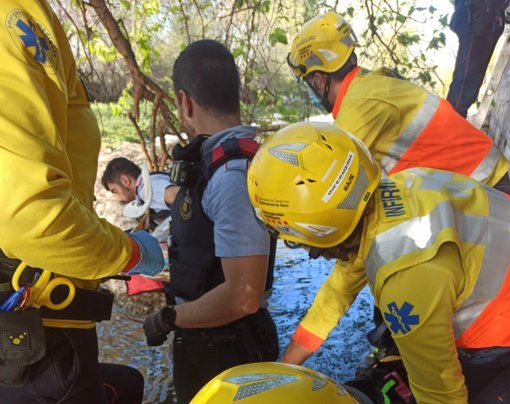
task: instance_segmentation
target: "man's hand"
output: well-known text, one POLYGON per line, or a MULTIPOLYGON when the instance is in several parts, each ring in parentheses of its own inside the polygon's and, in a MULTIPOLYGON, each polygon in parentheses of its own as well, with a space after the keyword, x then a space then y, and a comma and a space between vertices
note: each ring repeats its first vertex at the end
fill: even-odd
POLYGON ((176 315, 173 306, 166 306, 159 311, 159 312, 149 315, 145 320, 143 327, 147 341, 147 345, 152 346, 161 346, 167 338, 167 336, 172 330, 176 329, 175 320, 176 315))
POLYGON ((302 346, 291 340, 291 342, 287 348, 282 358, 281 357, 281 362, 297 365, 300 365, 310 357, 314 352, 302 346))

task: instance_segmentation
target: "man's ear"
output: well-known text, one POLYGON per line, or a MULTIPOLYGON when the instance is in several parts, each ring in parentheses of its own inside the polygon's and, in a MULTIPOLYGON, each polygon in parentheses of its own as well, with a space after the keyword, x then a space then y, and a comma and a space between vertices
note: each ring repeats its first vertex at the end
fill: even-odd
POLYGON ((191 118, 193 114, 193 102, 191 96, 183 90, 179 90, 178 94, 180 102, 182 115, 186 118, 191 118))
POLYGON ((130 187, 131 183, 132 183, 133 179, 132 177, 125 174, 121 174, 119 178, 120 183, 125 187, 130 187))

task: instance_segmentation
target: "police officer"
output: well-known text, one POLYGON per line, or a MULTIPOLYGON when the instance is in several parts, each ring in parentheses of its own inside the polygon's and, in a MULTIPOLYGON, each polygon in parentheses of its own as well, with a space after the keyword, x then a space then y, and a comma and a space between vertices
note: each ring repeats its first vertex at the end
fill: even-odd
POLYGON ((46 0, 5 0, 0 2, 0 50, 2 57, 0 80, 0 99, 2 106, 0 113, 0 181, 3 191, 0 195, 0 257, 1 293, 0 332, 2 336, 0 354, 0 402, 12 404, 34 402, 85 403, 107 403, 111 397, 116 397, 117 403, 141 403, 143 394, 143 377, 134 369, 124 366, 99 364, 95 321, 108 320, 111 313, 112 297, 97 291, 101 279, 125 271, 136 273, 157 273, 163 268, 164 261, 157 240, 142 231, 127 236, 122 230, 99 218, 93 209, 93 194, 100 143, 100 131, 77 73, 76 66, 66 35, 46 0), (51 291, 56 284, 68 285, 64 289, 51 291))
POLYGON ((174 90, 183 127, 191 141, 190 145, 172 150, 173 158, 186 161, 192 168, 191 182, 181 188, 172 207, 171 244, 169 248, 171 290, 177 304, 165 307, 158 313, 147 318, 144 325, 148 345, 161 345, 171 330, 175 330, 173 349, 174 366, 173 373, 176 393, 179 403, 187 403, 201 387, 217 374, 232 366, 250 362, 275 360, 279 352, 275 325, 267 309, 267 297, 271 287, 274 256, 269 263, 270 243, 269 237, 256 223, 246 190, 246 174, 250 161, 258 146, 254 139, 257 130, 240 123, 239 76, 232 54, 220 43, 210 40, 201 40, 191 44, 182 51, 175 63, 173 73, 174 90))
MULTIPOLYGON (((308 246, 311 253, 338 258, 336 265, 320 289, 312 305, 300 323, 281 361, 299 365, 317 350, 348 309, 361 289, 368 284, 400 351, 414 396, 419 403, 467 403, 510 403, 510 313, 508 296, 510 292, 510 253, 507 248, 510 237, 510 199, 504 194, 459 174, 426 168, 408 169, 382 179, 380 167, 364 145, 355 137, 331 125, 300 123, 283 129, 264 143, 254 159, 248 173, 248 190, 257 215, 273 233, 278 233, 282 238, 308 246)), ((391 389, 403 394, 404 381, 399 375, 388 374, 382 392, 387 395, 391 389)), ((409 393, 396 402, 411 402, 409 393)))

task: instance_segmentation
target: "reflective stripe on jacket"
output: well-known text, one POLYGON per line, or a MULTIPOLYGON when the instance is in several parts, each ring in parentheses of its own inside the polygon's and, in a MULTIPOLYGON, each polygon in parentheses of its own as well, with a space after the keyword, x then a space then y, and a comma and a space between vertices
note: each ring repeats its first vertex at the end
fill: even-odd
POLYGON ((439 170, 416 168, 397 173, 383 181, 374 196, 375 210, 366 217, 359 253, 347 262, 337 261, 334 269, 319 291, 312 305, 298 327, 293 337, 295 341, 311 350, 317 350, 347 310, 368 280, 377 304, 385 281, 398 272, 432 260, 442 244, 453 242, 458 246, 464 266, 464 286, 455 301, 453 326, 458 346, 475 348, 494 346, 510 346, 510 290, 508 268, 510 261, 510 202, 504 194, 481 185, 467 177, 439 170))
POLYGON ((456 112, 448 102, 405 80, 398 78, 390 70, 385 68, 370 72, 358 67, 348 74, 340 85, 336 102, 333 111, 336 125, 356 135, 367 145, 374 156, 380 163, 385 173, 389 175, 408 168, 419 167, 427 167, 450 171, 470 176, 491 186, 495 185, 510 168, 510 164, 497 148, 491 138, 476 128, 456 112))
POLYGON ((382 181, 375 196, 377 224, 372 221, 366 226, 373 229, 366 234, 363 249, 366 253, 364 264, 368 281, 371 285, 377 303, 385 281, 393 274, 431 259, 443 243, 452 242, 458 246, 465 274, 464 291, 458 296, 453 319, 453 327, 458 347, 475 348, 502 346, 510 347, 510 278, 508 269, 510 264, 510 200, 502 193, 480 185, 466 177, 447 172, 427 169, 411 169, 389 177, 382 181))

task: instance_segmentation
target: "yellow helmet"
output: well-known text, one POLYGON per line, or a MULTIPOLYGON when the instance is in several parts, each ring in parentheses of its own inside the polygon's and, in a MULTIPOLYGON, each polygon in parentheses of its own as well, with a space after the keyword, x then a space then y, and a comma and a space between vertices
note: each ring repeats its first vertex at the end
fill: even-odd
POLYGON ((372 403, 362 393, 350 387, 339 385, 321 373, 303 367, 280 363, 265 362, 267 363, 255 363, 237 366, 225 371, 213 379, 200 390, 190 404, 224 404, 238 402, 244 404, 267 404, 304 403, 339 404, 372 403))
POLYGON ((297 79, 305 76, 314 71, 320 71, 326 73, 331 73, 340 69, 348 60, 357 44, 357 39, 349 23, 344 19, 334 12, 330 11, 307 22, 298 34, 294 39, 291 48, 291 52, 288 54, 287 61, 297 79))
POLYGON ((266 140, 256 153, 248 172, 248 189, 251 202, 259 219, 263 221, 268 228, 285 240, 320 248, 328 248, 340 244, 352 233, 358 223, 370 197, 378 185, 381 175, 380 168, 362 142, 354 136, 330 124, 306 123, 297 123, 284 128, 266 140))

